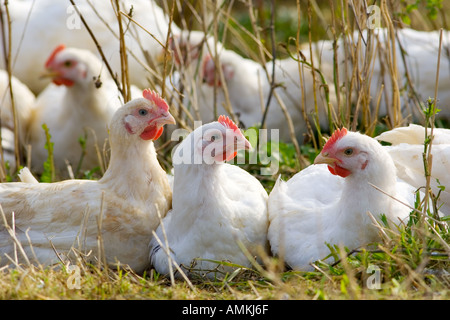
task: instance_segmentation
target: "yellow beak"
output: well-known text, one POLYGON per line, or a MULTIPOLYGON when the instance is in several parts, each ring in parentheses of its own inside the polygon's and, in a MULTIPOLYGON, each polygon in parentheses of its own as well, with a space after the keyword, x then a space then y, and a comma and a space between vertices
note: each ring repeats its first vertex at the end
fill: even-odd
POLYGON ((168 124, 176 124, 176 122, 173 116, 168 111, 164 111, 162 114, 162 115, 155 119, 156 122, 161 125, 168 124))
POLYGON ((45 71, 47 72, 43 72, 39 77, 39 79, 52 78, 54 78, 60 76, 60 73, 53 71, 45 71))
POLYGON ((315 158, 314 163, 315 164, 322 164, 333 165, 340 160, 333 158, 332 158, 328 156, 328 153, 322 154, 323 153, 319 153, 319 155, 315 158))

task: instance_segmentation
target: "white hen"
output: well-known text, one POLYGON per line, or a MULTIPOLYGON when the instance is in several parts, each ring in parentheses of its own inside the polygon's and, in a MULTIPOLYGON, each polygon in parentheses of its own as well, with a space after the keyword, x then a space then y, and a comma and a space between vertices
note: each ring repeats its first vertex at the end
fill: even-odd
MULTIPOLYGON (((393 159, 397 169, 397 173, 400 178, 417 188, 421 188, 426 186, 426 180, 425 176, 423 154, 424 150, 425 128, 411 123, 408 127, 400 127, 383 133, 376 137, 377 140, 391 143, 393 145, 385 147, 393 159)), ((434 137, 432 141, 431 151, 432 157, 430 186, 435 196, 441 192, 437 203, 441 213, 445 215, 450 215, 450 129, 434 128, 433 133, 434 137), (441 190, 440 186, 444 186, 445 190, 441 190)), ((431 135, 431 129, 428 127, 428 135, 431 135)))
MULTIPOLYGON (((215 64, 215 60, 209 54, 204 57, 201 74, 205 84, 201 86, 201 91, 210 93, 202 95, 207 98, 199 102, 199 108, 204 121, 213 116, 214 96, 213 91, 215 85, 218 89, 216 105, 219 113, 228 113, 224 107, 229 99, 232 109, 239 118, 240 122, 247 128, 261 123, 270 91, 271 84, 262 66, 253 60, 244 58, 233 51, 223 49, 218 57, 223 78, 219 77, 220 71, 215 64), (225 80, 228 94, 228 100, 225 92, 223 80, 225 80)), ((267 129, 278 129, 280 139, 284 141, 290 141, 290 128, 286 125, 287 119, 280 105, 284 105, 292 120, 295 136, 303 142, 303 135, 307 130, 304 115, 312 121, 311 117, 314 111, 313 78, 309 67, 302 66, 299 72, 299 62, 292 59, 287 59, 271 61, 265 66, 272 79, 272 71, 275 62, 275 73, 276 95, 272 96, 265 122, 267 129)), ((325 102, 319 81, 320 77, 316 75, 316 81, 317 99, 320 124, 323 128, 327 127, 327 106, 325 102)), ((331 93, 330 98, 335 97, 331 93)))
MULTIPOLYGON (((14 120, 10 92, 8 75, 6 71, 0 69, 0 104, 1 134, 3 155, 3 159, 5 162, 9 162, 11 172, 15 172, 16 168, 15 149, 16 151, 14 128, 14 120)), ((20 154, 23 156, 25 152, 24 147, 27 131, 28 122, 30 121, 35 103, 35 97, 28 87, 21 82, 16 77, 12 76, 11 80, 15 112, 18 126, 17 131, 19 135, 18 143, 19 143, 20 154)))
MULTIPOLYGON (((100 253, 113 266, 118 261, 123 265, 128 265, 137 272, 141 272, 148 267, 148 242, 159 223, 158 215, 165 216, 171 205, 171 192, 165 172, 158 163, 154 146, 152 141, 160 136, 164 124, 175 123, 164 100, 152 91, 144 90, 144 97, 130 101, 115 113, 110 125, 111 157, 108 169, 100 180, 69 180, 53 183, 20 182, 0 184, 0 201, 9 226, 15 228, 15 232, 29 260, 45 265, 59 262, 55 250, 60 257, 73 257, 73 251, 84 253, 93 252, 86 259, 93 261, 98 256, 98 230, 101 229, 104 251, 100 253)), ((0 265, 10 264, 6 254, 14 258, 14 243, 3 223, 0 229, 0 265)), ((19 253, 19 261, 25 261, 24 257, 19 253)))
MULTIPOLYGON (((62 177, 68 177, 66 159, 75 170, 79 165, 83 150, 79 142, 79 137, 86 137, 85 155, 80 170, 90 170, 101 165, 97 150, 102 150, 108 136, 107 127, 114 113, 122 104, 121 95, 115 83, 106 71, 101 61, 91 51, 74 48, 70 48, 60 45, 52 53, 45 64, 47 71, 46 75, 52 77, 53 81, 37 98, 33 116, 30 120, 29 141, 32 147, 31 166, 33 172, 42 173, 44 163, 49 155, 45 146, 47 137, 41 125, 46 124, 52 137, 54 151, 53 155, 56 169, 62 177)), ((132 97, 137 97, 137 89, 134 88, 132 97)))
MULTIPOLYGON (((172 209, 163 221, 157 231, 157 235, 165 248, 164 230, 167 236, 168 248, 171 253, 171 258, 186 271, 211 278, 219 277, 231 269, 203 259, 227 261, 251 268, 251 263, 240 247, 238 241, 247 248, 252 255, 258 255, 258 248, 265 249, 267 244, 267 193, 258 180, 247 172, 237 166, 225 163, 236 155, 237 150, 251 148, 250 144, 233 122, 222 115, 217 121, 201 126, 188 135, 174 152, 174 183, 172 209)), ((169 274, 169 260, 165 250, 160 247, 158 241, 154 238, 151 243, 150 257, 153 267, 161 274, 169 274)))
POLYGON ((180 30, 179 32, 169 39, 169 48, 173 54, 174 61, 177 67, 196 67, 195 63, 200 63, 206 54, 213 55, 220 52, 224 49, 222 43, 218 41, 214 41, 214 37, 197 30, 180 30))
MULTIPOLYGON (((47 58, 47 49, 55 47, 61 43, 72 46, 89 50, 99 56, 97 47, 69 1, 39 0, 25 0, 23 1, 10 1, 8 5, 12 23, 12 55, 15 61, 13 69, 15 75, 31 88, 33 92, 38 93, 44 89, 48 82, 39 79, 41 68, 47 58)), ((150 74, 142 65, 151 66, 156 62, 161 46, 148 32, 158 39, 161 43, 165 43, 169 26, 169 18, 159 6, 152 0, 119 0, 121 10, 127 14, 131 13, 133 20, 138 22, 140 26, 122 16, 125 32, 125 42, 129 51, 128 58, 129 74, 131 82, 139 87, 147 87, 150 74)), ((119 27, 114 9, 111 1, 78 0, 74 2, 91 30, 102 49, 106 58, 116 74, 120 74, 119 33, 119 27)), ((176 25, 172 23, 171 30, 175 35, 179 30, 176 25)), ((4 60, 1 56, 0 60, 3 64, 4 60)))
POLYGON ((414 188, 397 179, 394 164, 387 151, 374 139, 356 132, 349 132, 345 129, 335 131, 315 160, 316 165, 310 166, 293 176, 289 181, 285 182, 279 179, 270 194, 268 204, 270 222, 268 236, 273 254, 284 257, 287 264, 294 269, 303 270, 311 270, 310 264, 320 259, 324 259, 330 252, 326 244, 341 245, 354 249, 380 240, 377 228, 373 224, 368 212, 378 219, 383 213, 390 223, 398 224, 406 218, 411 210, 385 194, 374 188, 372 184, 390 195, 411 205, 414 204, 414 188))
MULTIPOLYGON (((170 96, 178 105, 182 104, 189 110, 196 120, 201 120, 206 123, 215 120, 212 112, 204 116, 199 108, 199 104, 204 105, 208 102, 212 101, 212 90, 201 90, 203 78, 199 75, 201 72, 201 64, 204 56, 214 54, 221 51, 223 47, 221 43, 217 41, 215 43, 214 38, 200 31, 195 31, 181 30, 179 34, 175 35, 169 39, 169 48, 173 56, 174 70, 170 75, 166 77, 166 88, 167 96, 170 96)), ((162 49, 161 54, 166 53, 162 49)))

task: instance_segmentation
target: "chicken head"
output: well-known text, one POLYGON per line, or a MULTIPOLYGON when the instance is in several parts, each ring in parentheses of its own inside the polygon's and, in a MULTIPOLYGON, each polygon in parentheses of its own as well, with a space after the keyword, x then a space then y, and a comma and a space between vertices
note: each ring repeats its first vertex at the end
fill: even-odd
POLYGON ((144 98, 135 99, 127 103, 128 107, 123 109, 122 112, 116 112, 115 117, 121 117, 124 121, 112 121, 112 124, 117 123, 123 124, 126 132, 132 136, 137 135, 143 140, 155 140, 159 138, 163 131, 163 126, 166 124, 175 124, 175 120, 169 111, 169 107, 165 101, 155 92, 147 88, 143 93, 144 98))
POLYGON ((347 128, 342 128, 341 130, 337 129, 328 140, 321 152, 315 159, 314 164, 327 164, 330 172, 335 175, 338 175, 344 178, 354 173, 359 172, 366 173, 366 168, 368 167, 371 153, 371 144, 373 143, 372 139, 364 139, 364 136, 357 134, 347 135, 347 128))
POLYGON ((51 54, 45 64, 46 72, 42 77, 51 77, 54 84, 58 85, 73 86, 74 84, 87 78, 88 74, 88 67, 86 63, 80 60, 79 56, 73 53, 73 49, 68 49, 63 45, 59 45, 51 54))
MULTIPOLYGON (((202 72, 203 82, 210 86, 215 86, 222 87, 222 78, 220 74, 220 70, 216 68, 216 64, 214 58, 208 53, 203 59, 202 72)), ((219 65, 220 65, 224 80, 229 81, 233 78, 234 74, 234 68, 233 64, 228 62, 223 59, 221 60, 217 59, 219 65)))

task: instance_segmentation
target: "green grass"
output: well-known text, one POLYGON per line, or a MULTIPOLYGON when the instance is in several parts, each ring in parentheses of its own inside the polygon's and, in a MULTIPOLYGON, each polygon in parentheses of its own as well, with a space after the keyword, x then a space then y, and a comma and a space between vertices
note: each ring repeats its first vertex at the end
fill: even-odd
POLYGON ((183 281, 177 280, 174 285, 170 285, 170 280, 151 271, 147 274, 137 275, 127 270, 113 271, 101 270, 93 266, 80 266, 78 287, 70 284, 76 273, 60 268, 50 268, 42 269, 32 266, 21 269, 8 269, 0 271, 0 299, 85 299, 89 300, 118 299, 173 299, 177 300, 194 299, 234 300, 311 299, 325 300, 330 299, 450 299, 449 275, 444 272, 449 268, 448 259, 428 256, 422 253, 416 257, 417 252, 396 248, 387 249, 381 245, 378 250, 357 252, 335 265, 318 264, 318 271, 312 272, 276 271, 268 269, 269 276, 265 276, 254 270, 238 270, 229 279, 213 281, 193 278, 194 291, 183 281), (370 286, 379 271, 381 282, 379 287, 370 286))

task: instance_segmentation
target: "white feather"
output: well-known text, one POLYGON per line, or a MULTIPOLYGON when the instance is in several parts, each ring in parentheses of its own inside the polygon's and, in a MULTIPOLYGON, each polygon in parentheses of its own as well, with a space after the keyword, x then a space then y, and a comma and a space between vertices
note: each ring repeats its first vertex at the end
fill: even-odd
MULTIPOLYGON (((5 162, 8 161, 12 172, 15 172, 16 168, 16 163, 15 154, 16 150, 15 141, 15 126, 9 86, 9 81, 7 72, 3 70, 0 70, 0 101, 1 133, 3 154, 5 162)), ((11 81, 12 87, 12 91, 14 98, 14 105, 17 123, 17 130, 20 153, 24 155, 25 151, 24 147, 27 134, 27 127, 32 118, 33 110, 35 106, 35 97, 29 88, 15 77, 12 76, 11 81)))
MULTIPOLYGON (((383 133, 376 137, 377 140, 391 143, 393 145, 385 147, 388 152, 393 159, 396 167, 398 176, 416 188, 422 188, 426 186, 423 154, 424 150, 425 128, 418 125, 411 124, 407 127, 400 127, 383 133)), ((432 157, 430 186, 435 196, 440 192, 437 204, 441 213, 445 215, 450 215, 450 129, 434 128, 432 144, 430 147, 432 157), (446 188, 441 191, 441 186, 446 188)), ((428 127, 428 135, 431 135, 431 129, 428 127)))

